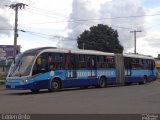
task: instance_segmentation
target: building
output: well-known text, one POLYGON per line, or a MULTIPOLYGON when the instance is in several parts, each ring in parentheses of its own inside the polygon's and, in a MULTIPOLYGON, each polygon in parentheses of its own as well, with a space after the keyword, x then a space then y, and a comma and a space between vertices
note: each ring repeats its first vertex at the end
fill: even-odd
MULTIPOLYGON (((6 75, 8 71, 9 67, 8 61, 9 63, 10 60, 9 59, 13 58, 13 50, 14 46, 12 45, 0 45, 0 75, 6 75)), ((20 47, 21 49, 20 45, 17 45, 17 53, 20 53, 21 50, 20 47)))

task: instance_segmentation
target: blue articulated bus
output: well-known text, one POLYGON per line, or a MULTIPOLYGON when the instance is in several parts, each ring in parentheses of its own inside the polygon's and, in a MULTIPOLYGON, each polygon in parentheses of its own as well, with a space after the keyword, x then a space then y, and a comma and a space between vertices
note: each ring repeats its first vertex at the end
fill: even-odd
POLYGON ((151 57, 142 55, 134 54, 121 54, 107 53, 98 51, 86 50, 76 50, 60 49, 49 47, 45 47, 41 48, 37 48, 28 50, 18 55, 15 60, 12 64, 9 71, 6 81, 6 88, 8 89, 25 90, 23 89, 30 90, 33 92, 37 92, 42 89, 47 89, 50 91, 56 91, 64 88, 79 87, 97 86, 102 88, 108 86, 106 85, 127 84, 136 83, 145 84, 145 83, 156 79, 156 72, 154 59, 151 57))

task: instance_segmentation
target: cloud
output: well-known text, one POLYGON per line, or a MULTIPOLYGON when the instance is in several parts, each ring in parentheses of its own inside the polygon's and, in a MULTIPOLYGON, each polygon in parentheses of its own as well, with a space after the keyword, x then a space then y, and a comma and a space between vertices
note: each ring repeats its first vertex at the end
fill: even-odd
POLYGON ((106 24, 104 23, 109 23, 113 28, 118 30, 119 38, 120 41, 123 46, 124 46, 125 50, 129 49, 129 48, 133 47, 133 38, 134 38, 133 34, 130 33, 131 30, 140 30, 144 32, 140 33, 137 33, 137 38, 144 36, 145 36, 146 32, 144 28, 145 17, 133 17, 129 18, 128 16, 138 16, 145 15, 145 11, 141 4, 139 0, 133 0, 135 1, 129 0, 122 0, 124 1, 117 0, 113 0, 111 1, 106 3, 102 5, 101 10, 101 18, 107 17, 111 18, 120 17, 128 17, 128 18, 110 19, 105 22, 102 23, 106 24))
POLYGON ((151 47, 158 48, 160 47, 160 32, 149 32, 151 33, 146 36, 147 37, 142 38, 146 40, 144 41, 147 41, 149 46, 151 47))
POLYGON ((99 10, 100 8, 100 3, 101 5, 104 1, 100 0, 98 1, 96 0, 96 2, 92 0, 73 0, 72 7, 72 11, 70 15, 69 21, 73 21, 74 22, 69 22, 67 27, 70 31, 68 33, 68 37, 62 41, 60 43, 59 41, 59 46, 62 47, 73 48, 77 48, 77 42, 76 40, 79 35, 86 29, 89 29, 90 27, 99 23, 99 21, 88 21, 86 20, 88 19, 98 19, 100 16, 99 10), (78 21, 79 20, 85 20, 87 21, 78 21))
POLYGON ((10 21, 8 17, 7 9, 6 9, 5 5, 9 5, 11 2, 11 0, 0 0, 0 4, 1 2, 0 7, 0 36, 4 35, 8 35, 9 37, 10 33, 10 30, 12 26, 10 23, 10 21))
POLYGON ((147 14, 152 15, 154 16, 149 16, 145 18, 146 27, 148 30, 149 31, 158 31, 159 30, 160 22, 159 24, 160 19, 159 10, 160 12, 160 7, 154 7, 156 8, 152 8, 147 10, 147 14))
POLYGON ((160 38, 160 26, 159 28, 160 24, 159 22, 160 20, 160 16, 155 14, 159 14, 160 8, 158 7, 156 7, 154 8, 147 9, 147 14, 150 15, 156 15, 154 16, 149 16, 145 17, 145 27, 147 31, 147 32, 146 36, 142 37, 139 39, 138 40, 137 46, 138 45, 139 45, 138 48, 139 50, 137 51, 141 51, 144 54, 151 54, 155 57, 157 57, 157 54, 160 54, 160 52, 157 51, 160 51, 160 40, 159 42, 160 38))
POLYGON ((0 35, 8 35, 9 37, 11 28, 12 27, 11 24, 10 24, 8 19, 2 16, 0 16, 0 35))
MULTIPOLYGON (((159 50, 160 51, 159 45, 160 43, 159 38, 160 40, 160 36, 159 32, 151 32, 145 36, 138 39, 137 40, 137 52, 140 54, 149 55, 153 55, 151 56, 157 57, 158 54, 160 54, 159 50)), ((132 48, 130 52, 133 52, 133 50, 132 48)))

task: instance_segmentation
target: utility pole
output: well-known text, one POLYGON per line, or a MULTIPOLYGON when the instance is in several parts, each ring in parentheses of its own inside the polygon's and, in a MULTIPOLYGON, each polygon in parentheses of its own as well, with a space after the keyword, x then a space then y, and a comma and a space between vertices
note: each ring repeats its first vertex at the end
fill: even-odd
POLYGON ((84 51, 85 44, 83 41, 83 49, 84 51))
POLYGON ((139 30, 140 31, 133 30, 135 31, 130 31, 130 33, 134 33, 134 53, 136 54, 137 53, 136 50, 136 33, 139 32, 143 32, 139 30))
POLYGON ((17 44, 18 30, 18 10, 20 9, 24 9, 26 5, 27 7, 28 5, 21 3, 14 3, 16 4, 12 4, 9 6, 10 8, 15 10, 15 21, 14 34, 14 43, 13 54, 14 60, 17 54, 17 44))

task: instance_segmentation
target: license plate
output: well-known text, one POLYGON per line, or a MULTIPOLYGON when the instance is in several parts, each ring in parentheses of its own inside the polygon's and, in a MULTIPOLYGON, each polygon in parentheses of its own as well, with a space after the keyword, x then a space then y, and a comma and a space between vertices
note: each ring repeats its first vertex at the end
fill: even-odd
POLYGON ((11 88, 15 88, 15 86, 11 86, 11 88))

